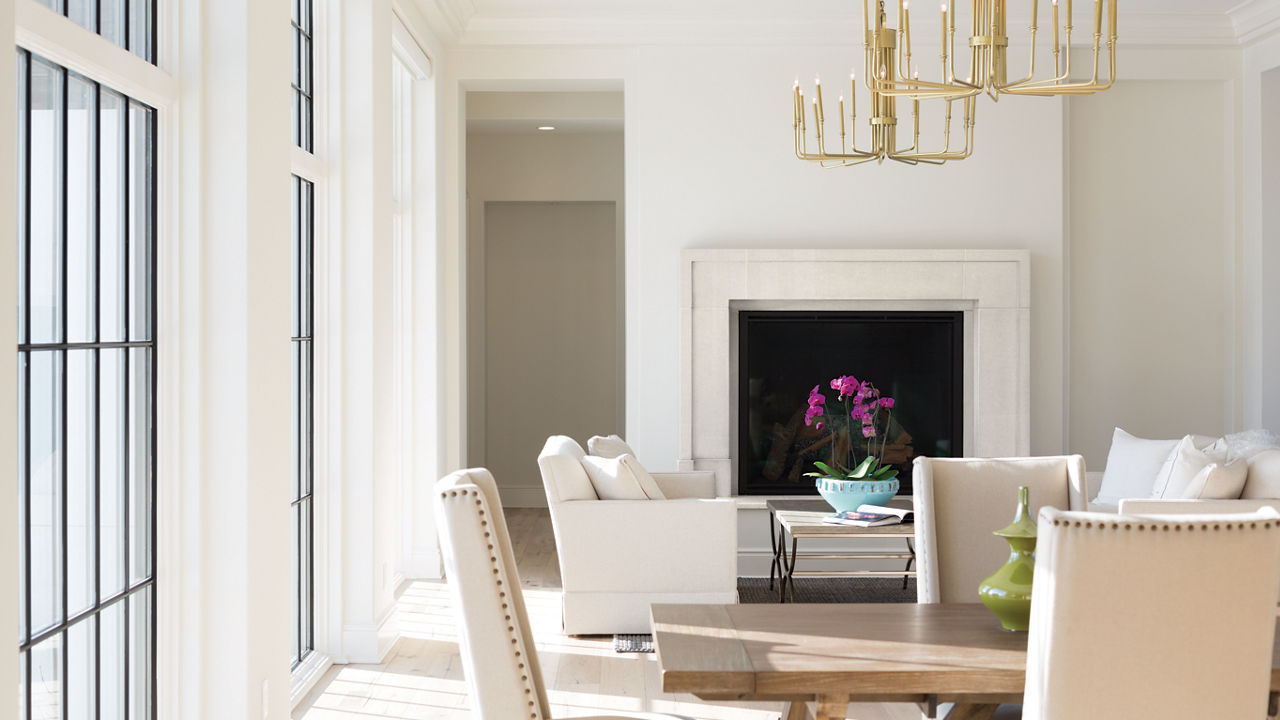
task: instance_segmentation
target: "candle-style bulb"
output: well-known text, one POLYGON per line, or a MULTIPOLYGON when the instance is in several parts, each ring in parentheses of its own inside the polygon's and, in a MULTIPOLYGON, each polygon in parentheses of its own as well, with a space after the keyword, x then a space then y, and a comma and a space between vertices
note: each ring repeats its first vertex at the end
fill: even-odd
POLYGON ((820 77, 816 76, 815 77, 815 85, 819 85, 821 84, 820 77))
POLYGON ((904 10, 908 10, 909 6, 909 4, 908 0, 903 0, 902 6, 904 10))
POLYGON ((944 3, 941 6, 941 12, 946 13, 948 10, 948 5, 944 3))
POLYGON ((919 76, 919 71, 918 69, 913 72, 913 78, 914 80, 918 80, 919 76))

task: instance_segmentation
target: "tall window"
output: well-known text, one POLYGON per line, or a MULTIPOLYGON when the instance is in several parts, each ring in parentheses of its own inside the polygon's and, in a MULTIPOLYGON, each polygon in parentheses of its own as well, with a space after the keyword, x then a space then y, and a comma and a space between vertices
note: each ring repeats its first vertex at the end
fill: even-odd
POLYGON ((313 220, 314 184, 294 175, 293 180, 293 297, 294 417, 294 449, 295 463, 292 510, 292 527, 295 546, 293 555, 294 603, 294 623, 292 653, 293 668, 302 662, 314 647, 314 629, 313 534, 314 530, 313 493, 314 364, 312 328, 313 322, 313 257, 314 243, 313 220))
POLYGON ((65 16, 85 28, 100 35, 109 41, 128 50, 148 62, 155 63, 156 34, 157 30, 154 0, 36 0, 41 4, 65 16))
MULTIPOLYGON (((295 151, 294 174, 292 178, 293 230, 293 324, 292 337, 294 368, 294 474, 292 509, 293 567, 293 618, 292 667, 297 668, 314 649, 314 506, 313 502, 314 472, 314 373, 313 328, 315 217, 315 163, 298 164, 295 151)), ((293 0, 293 82, 294 144, 312 160, 314 131, 313 112, 313 5, 312 0, 293 0)))
POLYGON ((31 53, 17 51, 19 299, 19 457, 21 566, 20 591, 21 718, 149 719, 155 715, 155 672, 156 314, 156 113, 152 108, 31 53))
POLYGON ((313 0, 292 0, 293 10, 292 26, 293 30, 293 122, 294 144, 307 152, 312 152, 314 131, 313 114, 313 44, 312 40, 313 24, 313 0))

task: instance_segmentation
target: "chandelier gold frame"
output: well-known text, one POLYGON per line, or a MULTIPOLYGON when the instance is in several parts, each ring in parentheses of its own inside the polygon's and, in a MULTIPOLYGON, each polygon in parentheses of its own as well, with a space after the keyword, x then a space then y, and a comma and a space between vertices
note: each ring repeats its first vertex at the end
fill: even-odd
POLYGON ((820 80, 815 79, 815 92, 809 109, 798 80, 793 88, 793 123, 796 157, 828 167, 841 167, 888 159, 910 164, 940 164, 969 157, 973 149, 973 131, 977 96, 985 93, 998 102, 1000 95, 1067 96, 1087 95, 1108 89, 1116 77, 1117 0, 1093 0, 1092 67, 1087 80, 1073 80, 1073 45, 1073 0, 1049 0, 1052 32, 1052 74, 1038 78, 1037 69, 1040 0, 1030 0, 1029 65, 1026 76, 1009 80, 1007 0, 968 0, 972 11, 968 72, 961 81, 957 66, 955 0, 941 5, 940 38, 941 80, 922 80, 912 54, 909 0, 898 0, 898 28, 889 28, 885 0, 863 0, 865 67, 863 80, 870 97, 870 140, 865 150, 857 148, 857 75, 851 72, 848 115, 843 95, 839 98, 840 140, 838 152, 825 130, 825 111, 820 80), (944 101, 940 148, 923 150, 920 141, 920 100, 944 101), (898 147, 898 98, 911 99, 911 144, 898 147), (953 148, 953 103, 961 102, 963 145, 953 148), (812 121, 816 148, 810 151, 808 126, 812 121), (1106 78, 1101 79, 1105 43, 1106 78), (1104 15, 1107 28, 1104 44, 1104 15))

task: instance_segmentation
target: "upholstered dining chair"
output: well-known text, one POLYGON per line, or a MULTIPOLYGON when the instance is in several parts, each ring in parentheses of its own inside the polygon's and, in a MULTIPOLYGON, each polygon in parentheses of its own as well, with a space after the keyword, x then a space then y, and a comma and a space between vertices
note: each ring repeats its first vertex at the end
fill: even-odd
POLYGON ((991 534, 1013 520, 1019 486, 1028 486, 1032 514, 1044 506, 1077 511, 1086 509, 1085 464, 1081 455, 993 459, 965 458, 915 458, 913 469, 917 563, 917 594, 919 603, 978 603, 978 585, 1007 560, 1010 549, 1005 541, 991 534))
MULTIPOLYGON (((551 720, 550 710, 504 515, 493 477, 487 469, 458 470, 435 484, 433 502, 438 523, 450 597, 458 619, 459 644, 474 717, 478 720, 551 720)), ((581 720, 688 720, 669 715, 653 714, 634 714, 623 716, 598 716, 581 720)))
POLYGON ((1262 718, 1267 716, 1280 570, 1280 513, 1269 507, 1255 513, 1183 516, 1144 516, 1065 512, 1048 507, 1040 512, 1023 715, 1027 720, 1153 718, 1168 720, 1215 718, 1262 718))

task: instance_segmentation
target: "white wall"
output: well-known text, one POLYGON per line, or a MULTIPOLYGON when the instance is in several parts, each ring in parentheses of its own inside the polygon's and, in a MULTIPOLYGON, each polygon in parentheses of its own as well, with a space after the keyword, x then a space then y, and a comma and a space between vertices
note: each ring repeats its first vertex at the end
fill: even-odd
POLYGON ((1243 50, 1242 95, 1243 170, 1242 175, 1242 261, 1243 330, 1242 334, 1243 416, 1246 427, 1280 427, 1280 377, 1276 372, 1280 359, 1280 293, 1273 278, 1280 267, 1280 225, 1275 222, 1275 199, 1280 191, 1274 168, 1274 141, 1280 130, 1280 115, 1276 109, 1276 75, 1280 65, 1280 28, 1251 41, 1243 50))
POLYGON ((1070 286, 1070 451, 1083 453, 1089 467, 1103 468, 1114 426, 1144 437, 1179 437, 1190 432, 1216 436, 1229 429, 1232 326, 1228 282, 1234 259, 1234 237, 1226 232, 1231 211, 1225 192, 1231 160, 1226 153, 1226 85, 1219 81, 1122 81, 1105 94, 1069 101, 1070 286))
POLYGON ((1280 428, 1280 372, 1275 371, 1280 365, 1280 281, 1280 220, 1280 153, 1280 66, 1261 73, 1261 97, 1260 120, 1262 146, 1261 151, 1261 197, 1267 199, 1262 206, 1261 228, 1263 244, 1261 270, 1266 281, 1263 288, 1264 327, 1263 332, 1263 367, 1270 370, 1263 374, 1261 426, 1269 428, 1280 428))
POLYGON ((824 171, 792 157, 790 88, 794 77, 819 71, 832 78, 847 73, 851 57, 847 47, 660 47, 621 48, 460 48, 453 57, 457 79, 468 87, 500 88, 541 79, 592 81, 622 78, 626 92, 627 299, 627 438, 653 467, 673 467, 677 456, 677 346, 676 296, 679 250, 694 247, 814 247, 1027 248, 1032 252, 1033 325, 1033 452, 1056 452, 1063 444, 1062 103, 1055 99, 1011 99, 979 106, 976 157, 941 169, 892 165, 824 171))
MULTIPOLYGON (((622 259, 625 221, 624 194, 623 135, 617 132, 597 133, 477 134, 469 136, 467 163, 468 240, 467 245, 467 399, 468 445, 465 464, 479 467, 489 462, 486 451, 485 324, 486 311, 484 209, 487 202, 613 201, 618 212, 615 259, 622 259)), ((539 483, 509 496, 508 501, 524 504, 536 503, 543 497, 539 483)), ((622 377, 622 336, 619 332, 617 347, 618 377, 622 377)), ((624 408, 624 387, 619 382, 615 407, 624 408)), ((619 416, 605 432, 623 430, 623 417, 619 416)), ((622 303, 618 303, 618 326, 622 327, 622 303)), ((536 450, 529 462, 536 460, 536 450)))

